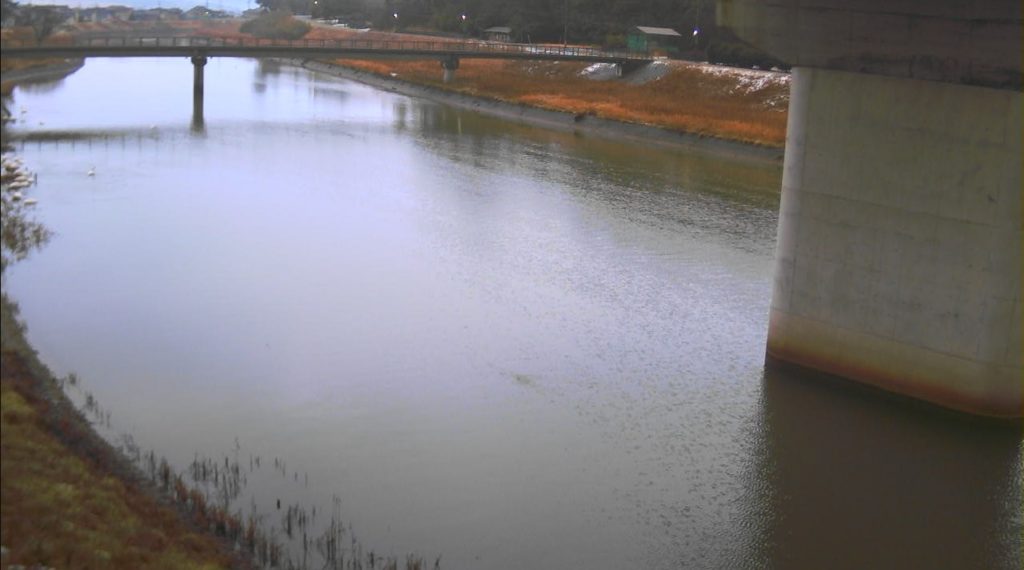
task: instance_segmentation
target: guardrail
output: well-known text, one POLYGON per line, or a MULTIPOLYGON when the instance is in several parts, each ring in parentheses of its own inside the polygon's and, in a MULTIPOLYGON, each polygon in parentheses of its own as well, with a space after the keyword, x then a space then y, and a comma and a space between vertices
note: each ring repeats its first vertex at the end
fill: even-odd
POLYGON ((28 52, 67 49, 86 51, 90 49, 131 51, 135 50, 167 48, 174 51, 182 49, 212 49, 265 51, 269 49, 284 50, 350 53, 357 52, 406 53, 431 55, 444 54, 480 57, 486 56, 526 58, 533 56, 545 58, 558 57, 577 59, 620 61, 648 61, 650 56, 625 52, 609 52, 594 48, 573 46, 558 46, 470 41, 381 40, 375 39, 276 40, 272 39, 223 37, 158 37, 52 38, 40 42, 10 39, 0 42, 2 49, 28 52))

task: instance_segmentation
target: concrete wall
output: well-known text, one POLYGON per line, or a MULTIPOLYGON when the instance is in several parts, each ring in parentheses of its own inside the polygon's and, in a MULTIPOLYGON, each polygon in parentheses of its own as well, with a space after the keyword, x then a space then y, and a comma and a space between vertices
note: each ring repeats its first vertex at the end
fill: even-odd
POLYGON ((1021 92, 821 69, 796 68, 792 84, 774 292, 767 349, 769 357, 791 361, 962 410, 991 415, 1020 417, 1024 411, 1021 322, 1022 318, 1022 99, 1021 92))

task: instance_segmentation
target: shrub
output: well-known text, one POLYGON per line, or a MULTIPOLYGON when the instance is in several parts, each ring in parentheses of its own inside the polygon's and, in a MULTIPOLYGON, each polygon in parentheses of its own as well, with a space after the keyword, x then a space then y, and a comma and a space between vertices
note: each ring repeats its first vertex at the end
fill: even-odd
POLYGON ((744 43, 738 42, 715 41, 708 46, 707 56, 708 60, 715 63, 721 63, 741 67, 759 67, 763 69, 776 68, 788 69, 788 65, 758 49, 744 43))
POLYGON ((283 11, 270 11, 244 23, 240 26, 240 31, 261 38, 292 40, 302 38, 312 28, 309 24, 295 19, 290 13, 283 11))

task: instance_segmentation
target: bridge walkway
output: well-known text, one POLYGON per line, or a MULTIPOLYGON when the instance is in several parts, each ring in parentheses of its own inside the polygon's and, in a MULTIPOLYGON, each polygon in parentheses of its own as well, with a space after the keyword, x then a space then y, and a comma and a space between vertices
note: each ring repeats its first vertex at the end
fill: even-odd
POLYGON ((10 39, 0 42, 5 57, 214 57, 308 57, 474 58, 578 61, 641 65, 652 60, 649 55, 627 52, 611 52, 584 46, 558 46, 471 41, 453 41, 358 39, 283 40, 229 37, 165 37, 161 36, 84 38, 74 36, 66 38, 51 38, 40 42, 10 39))

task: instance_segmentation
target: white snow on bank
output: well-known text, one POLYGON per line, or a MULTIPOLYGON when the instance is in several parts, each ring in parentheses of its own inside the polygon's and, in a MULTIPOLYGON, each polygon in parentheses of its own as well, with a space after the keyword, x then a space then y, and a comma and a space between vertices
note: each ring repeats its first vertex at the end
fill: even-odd
MULTIPOLYGON (((656 59, 647 65, 623 77, 624 81, 634 85, 639 85, 659 80, 674 69, 688 68, 697 70, 705 74, 729 79, 734 85, 727 91, 731 94, 751 94, 775 87, 783 87, 777 94, 767 97, 764 105, 771 110, 786 110, 789 101, 788 92, 791 76, 788 72, 759 70, 733 67, 707 63, 700 63, 663 59, 656 59)), ((619 77, 617 67, 609 63, 595 63, 580 71, 579 76, 598 81, 612 80, 619 77)))
POLYGON ((770 71, 732 67, 706 63, 687 63, 685 64, 694 67, 706 74, 732 79, 736 85, 729 91, 733 93, 752 94, 773 87, 784 87, 782 93, 769 98, 764 102, 768 108, 779 110, 787 110, 789 101, 789 88, 791 80, 791 73, 779 71, 770 71))
POLYGON ((655 59, 654 61, 631 73, 626 77, 626 81, 631 84, 639 85, 658 80, 670 72, 673 64, 670 60, 664 59, 655 59))
POLYGON ((618 70, 616 65, 611 63, 596 63, 587 67, 580 72, 580 76, 593 80, 600 81, 614 79, 618 77, 618 70))
POLYGON ((789 87, 791 75, 787 72, 756 70, 701 63, 688 64, 698 68, 703 72, 710 75, 723 76, 734 78, 737 83, 737 87, 747 93, 757 91, 775 85, 789 87))

